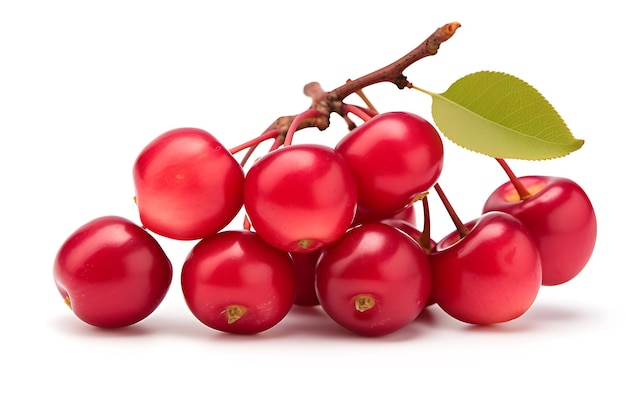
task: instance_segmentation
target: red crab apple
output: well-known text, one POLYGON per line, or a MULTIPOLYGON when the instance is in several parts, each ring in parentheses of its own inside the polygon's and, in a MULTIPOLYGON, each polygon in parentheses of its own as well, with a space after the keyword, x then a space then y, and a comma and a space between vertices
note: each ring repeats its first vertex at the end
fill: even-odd
POLYGON ((201 240, 194 246, 183 264, 181 275, 181 284, 184 298, 190 310, 199 321, 212 329, 235 334, 252 334, 262 332, 274 326, 284 318, 294 303, 295 293, 294 268, 290 255, 269 245, 254 232, 246 230, 227 230, 201 240))
POLYGON ((428 190, 437 180, 442 170, 444 153, 442 140, 438 132, 429 122, 417 115, 405 112, 390 112, 379 114, 352 130, 337 143, 336 149, 346 159, 358 183, 358 204, 363 216, 389 217, 408 206, 422 193, 428 190))
POLYGON ((502 212, 490 212, 462 225, 456 221, 457 231, 451 233, 439 241, 430 253, 430 265, 433 278, 432 299, 449 315, 463 322, 480 325, 486 325, 510 321, 524 314, 532 305, 541 286, 541 262, 538 248, 530 232, 521 221, 509 214, 502 212))
POLYGON ((159 244, 146 230, 124 218, 116 216, 104 216, 93 220, 80 227, 65 240, 58 251, 54 261, 53 272, 55 284, 67 304, 78 318, 96 327, 111 328, 125 327, 140 321, 152 313, 165 297, 172 279, 172 265, 159 244))
POLYGON ((593 206, 585 191, 576 183, 570 179, 552 176, 527 176, 516 179, 521 183, 523 198, 512 181, 506 182, 493 191, 486 201, 483 212, 500 211, 509 213, 523 222, 537 241, 542 261, 543 285, 557 285, 571 280, 584 268, 591 256, 595 245, 597 230, 597 222, 593 206))
POLYGON ((257 160, 247 172, 244 183, 244 205, 252 226, 259 236, 275 247, 287 252, 313 252, 339 239, 350 226, 354 218, 357 204, 357 186, 350 170, 343 157, 331 147, 317 144, 294 144, 272 151, 257 160))
POLYGON ((355 333, 366 336, 383 336, 399 330, 415 319, 425 307, 431 288, 431 277, 427 256, 420 246, 405 233, 391 226, 381 223, 368 223, 352 228, 339 240, 323 250, 317 265, 315 285, 321 307, 338 324, 355 333))
POLYGON ((206 131, 195 128, 177 128, 164 133, 148 144, 138 155, 133 168, 133 175, 136 193, 136 200, 141 220, 144 226, 154 232, 170 238, 182 240, 194 240, 216 233, 224 227, 236 216, 243 204, 243 189, 244 171, 231 153, 214 137, 206 131))

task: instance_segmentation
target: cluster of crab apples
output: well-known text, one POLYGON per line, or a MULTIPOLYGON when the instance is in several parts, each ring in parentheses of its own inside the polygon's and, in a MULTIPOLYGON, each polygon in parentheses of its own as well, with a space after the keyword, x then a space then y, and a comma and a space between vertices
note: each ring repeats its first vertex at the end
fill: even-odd
POLYGON ((511 179, 487 195, 482 214, 470 222, 460 222, 437 181, 444 167, 444 147, 437 129, 424 118, 404 111, 379 113, 346 134, 334 147, 319 144, 286 142, 267 152, 245 169, 232 152, 205 130, 194 128, 175 128, 150 141, 136 158, 133 172, 139 223, 114 215, 99 217, 78 228, 62 243, 54 262, 54 280, 61 295, 79 319, 96 327, 115 328, 136 324, 154 312, 168 292, 174 275, 171 261, 153 234, 174 240, 197 241, 185 259, 179 277, 186 305, 194 316, 209 328, 229 333, 255 334, 279 325, 294 305, 320 307, 335 323, 365 337, 394 333, 413 322, 425 308, 439 308, 460 321, 477 325, 503 323, 520 317, 532 306, 542 285, 560 285, 577 276, 591 258, 596 238, 596 218, 592 204, 583 189, 571 179, 547 176, 515 177, 504 160, 498 160, 511 179), (428 199, 434 189, 443 202, 456 228, 437 242, 429 234, 428 199), (423 206, 425 224, 416 226, 415 207, 423 206), (232 228, 232 220, 243 211, 245 219, 240 229, 232 228))

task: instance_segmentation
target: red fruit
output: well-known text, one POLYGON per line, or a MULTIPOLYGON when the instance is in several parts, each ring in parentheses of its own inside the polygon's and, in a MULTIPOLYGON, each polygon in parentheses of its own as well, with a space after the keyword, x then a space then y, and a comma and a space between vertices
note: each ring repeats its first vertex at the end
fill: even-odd
POLYGON ((294 266, 294 277, 296 285, 296 294, 294 304, 304 306, 312 306, 319 305, 319 301, 317 297, 315 286, 316 265, 323 249, 320 249, 313 252, 307 253, 290 253, 294 266))
POLYGON ((355 225, 372 222, 376 222, 387 219, 397 219, 402 220, 414 225, 416 222, 415 205, 411 204, 400 211, 389 216, 379 216, 368 213, 363 211, 357 207, 355 218, 353 221, 353 225, 355 225))
POLYGON ((190 252, 182 267, 181 280, 182 289, 186 303, 194 316, 208 327, 228 333, 245 334, 258 333, 269 329, 279 323, 286 315, 292 306, 295 298, 295 286, 292 261, 288 254, 271 247, 254 232, 230 230, 221 232, 201 240, 190 252))
POLYGON ((85 322, 94 326, 106 328, 117 328, 131 325, 145 318, 153 312, 165 297, 172 279, 172 265, 159 244, 149 233, 129 220, 116 216, 105 216, 93 220, 80 227, 65 240, 55 257, 53 269, 54 281, 59 291, 76 316, 85 322))
POLYGON ((242 192, 244 176, 243 169, 225 147, 206 131, 194 128, 180 128, 166 132, 155 139, 142 150, 135 161, 133 172, 139 215, 144 226, 158 234, 174 239, 192 240, 215 234, 229 223, 241 209, 243 202, 242 192))
POLYGON ((439 177, 443 167, 443 143, 437 131, 428 121, 414 114, 403 112, 391 112, 378 115, 349 132, 336 146, 337 151, 344 156, 357 181, 359 197, 359 208, 370 215, 387 217, 401 210, 410 204, 422 193, 432 187, 439 177))
POLYGON ((595 245, 597 230, 597 223, 593 206, 583 189, 576 183, 569 179, 549 176, 528 176, 518 178, 531 195, 523 200, 510 181, 499 186, 488 198, 483 208, 483 212, 496 211, 507 212, 523 222, 535 238, 541 255, 543 276, 542 285, 557 285, 571 280, 584 268, 591 256, 595 245))
POLYGON ((538 248, 528 229, 518 220, 509 214, 501 212, 490 212, 465 225, 470 232, 462 238, 458 232, 453 232, 438 242, 430 255, 430 262, 433 282, 432 298, 443 310, 456 319, 473 324, 485 325, 509 321, 520 316, 530 308, 537 296, 541 283, 541 264, 538 248))
POLYGON ((393 333, 415 320, 425 306, 429 296, 431 287, 431 278, 427 257, 419 245, 406 234, 390 226, 380 223, 368 223, 351 229, 338 241, 324 250, 317 264, 316 288, 320 303, 325 312, 340 325, 358 334, 369 336, 379 336, 393 333))
POLYGON ((350 226, 355 214, 357 198, 356 184, 348 166, 341 155, 330 147, 314 144, 296 144, 272 151, 265 155, 250 167, 244 182, 244 205, 253 228, 262 238, 275 247, 287 252, 313 252, 339 239, 350 226))

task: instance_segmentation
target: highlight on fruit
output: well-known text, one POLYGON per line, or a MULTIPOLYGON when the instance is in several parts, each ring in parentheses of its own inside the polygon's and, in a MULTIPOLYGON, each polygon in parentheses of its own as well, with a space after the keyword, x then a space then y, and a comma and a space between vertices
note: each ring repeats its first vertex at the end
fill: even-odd
POLYGON ((563 157, 582 148, 584 140, 575 137, 550 103, 530 84, 510 74, 487 70, 473 73, 453 82, 444 93, 435 93, 412 83, 403 72, 422 58, 436 55, 443 44, 451 40, 461 25, 456 21, 440 27, 406 55, 376 71, 350 80, 327 92, 314 80, 303 87, 311 106, 292 115, 278 117, 256 136, 229 149, 203 127, 174 127, 155 138, 147 138, 132 167, 133 198, 121 197, 133 205, 138 217, 130 219, 107 213, 72 230, 60 245, 53 264, 54 283, 63 300, 79 320, 94 327, 114 329, 138 324, 152 314, 168 295, 173 277, 172 262, 159 240, 195 241, 185 259, 179 276, 183 298, 191 317, 215 332, 254 335, 279 326, 294 306, 322 310, 332 325, 358 336, 383 337, 408 327, 427 309, 440 309, 451 318, 472 325, 504 325, 523 316, 533 306, 542 287, 563 285, 581 274, 593 254, 598 229, 593 204, 583 188, 573 180, 544 173, 516 176, 507 160, 544 160, 563 157), (460 219, 439 180, 445 167, 445 140, 482 155, 503 175, 503 184, 494 190, 485 190, 483 210, 470 219, 460 219), (368 87, 382 83, 394 84, 393 92, 416 93, 433 100, 429 117, 406 108, 378 111, 365 94, 368 87), (309 128, 327 130, 333 113, 345 121, 346 134, 333 146, 299 141, 298 131, 309 128), (430 218, 441 214, 450 218, 450 234, 437 238, 431 235, 430 218), (445 210, 435 213, 428 206, 430 198, 440 198, 445 210), (421 211, 423 221, 417 225, 416 209, 421 211))

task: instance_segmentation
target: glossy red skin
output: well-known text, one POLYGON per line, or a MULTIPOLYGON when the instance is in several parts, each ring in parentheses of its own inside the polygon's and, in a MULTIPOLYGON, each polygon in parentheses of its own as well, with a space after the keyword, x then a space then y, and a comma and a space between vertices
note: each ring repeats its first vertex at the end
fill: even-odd
POLYGON ((315 251, 339 239, 351 224, 355 214, 357 199, 356 183, 346 163, 340 154, 332 148, 316 144, 294 144, 268 153, 251 166, 246 176, 244 187, 244 205, 253 228, 262 238, 275 247, 287 252, 305 253, 315 251))
POLYGON ((414 225, 416 222, 415 206, 411 204, 398 212, 390 215, 380 216, 365 212, 357 207, 355 218, 353 221, 353 225, 355 225, 372 222, 376 222, 387 219, 397 219, 402 220, 414 225))
POLYGON ((368 223, 351 229, 338 241, 324 250, 317 265, 316 287, 319 301, 323 309, 336 322, 354 333, 366 336, 382 336, 396 332, 414 320, 424 308, 429 297, 431 286, 431 278, 428 261, 425 253, 410 237, 391 226, 380 223, 368 223), (367 311, 360 311, 355 308, 355 298, 362 294, 370 294, 376 301, 375 306, 367 311))
POLYGON ((459 234, 455 231, 438 242, 429 256, 433 280, 432 298, 443 310, 456 319, 470 324, 485 325, 507 322, 521 316, 530 308, 537 296, 541 283, 541 266, 538 248, 528 229, 518 220, 512 216, 501 212, 490 212, 465 225, 472 230, 465 237, 459 240, 459 234))
POLYGON ((164 133, 148 144, 138 155, 133 168, 133 175, 136 193, 136 200, 141 220, 144 226, 154 232, 170 238, 182 240, 194 240, 217 233, 233 219, 242 207, 244 171, 232 155, 208 132, 195 128, 178 128, 164 133))
MULTIPOLYGON (((426 247, 423 247, 421 242, 422 238, 422 232, 415 227, 414 223, 398 218, 388 218, 380 222, 394 227, 406 233, 422 247, 428 256, 433 248, 435 247, 436 243, 431 237, 428 242, 426 247)), ((427 307, 431 305, 436 304, 435 303, 431 295, 426 304, 427 307)))
POLYGON ((522 201, 511 182, 504 183, 491 194, 484 205, 483 212, 494 211, 503 211, 511 214, 522 221, 528 228, 536 239, 542 259, 543 285, 558 285, 573 279, 587 264, 594 250, 597 232, 597 222, 594 209, 586 193, 577 183, 569 179, 549 176, 528 176, 519 178, 523 185, 531 191, 532 196, 522 201))
POLYGON ((302 306, 312 306, 319 305, 315 285, 316 265, 323 249, 321 249, 308 253, 290 253, 294 266, 294 275, 296 286, 296 294, 294 304, 302 306))
MULTIPOLYGON (((382 223, 389 225, 398 229, 407 234, 415 241, 421 246, 420 242, 422 238, 422 231, 418 230, 415 225, 405 220, 397 218, 390 218, 379 221, 382 223)), ((427 247, 423 247, 424 251, 428 254, 436 244, 436 243, 433 239, 429 239, 429 242, 427 243, 427 247)))
POLYGON ((208 327, 224 332, 238 334, 252 334, 265 331, 275 326, 285 317, 293 304, 295 296, 295 285, 292 261, 288 254, 273 248, 261 239, 256 233, 242 230, 228 230, 203 239, 192 248, 182 267, 181 276, 182 289, 187 306, 196 318, 208 327), (234 304, 243 306, 248 310, 242 317, 229 324, 225 312, 228 306, 234 304))
POLYGON ((380 114, 354 129, 337 143, 336 148, 345 158, 354 174, 358 184, 360 209, 375 216, 388 216, 401 210, 413 202, 417 195, 432 187, 439 177, 443 168, 443 144, 438 132, 428 121, 414 114, 403 112, 390 112, 380 114))
POLYGON ((71 307, 74 314, 83 321, 93 326, 105 328, 117 328, 132 325, 144 319, 156 309, 164 298, 170 286, 172 278, 172 264, 159 244, 146 230, 124 218, 116 216, 104 216, 95 219, 81 226, 66 239, 59 249, 54 260, 53 272, 55 284, 62 296, 71 307))

